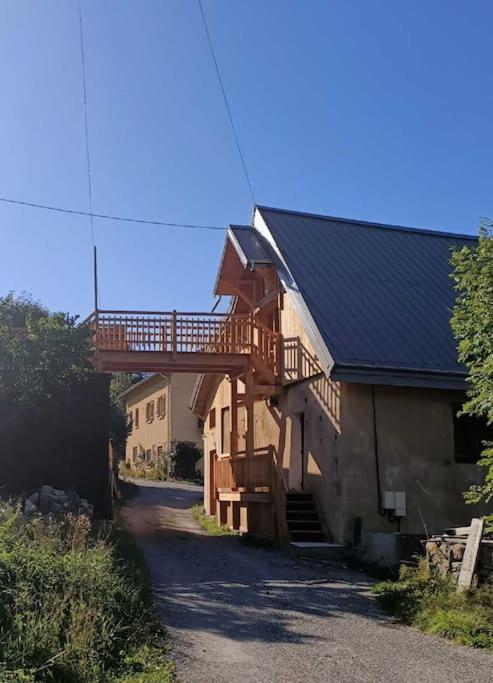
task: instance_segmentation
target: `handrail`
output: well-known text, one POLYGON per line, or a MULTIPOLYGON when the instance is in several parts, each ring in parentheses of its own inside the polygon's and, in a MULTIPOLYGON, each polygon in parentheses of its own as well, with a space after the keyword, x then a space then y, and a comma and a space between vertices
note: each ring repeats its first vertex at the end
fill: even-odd
POLYGON ((182 312, 174 311, 166 312, 95 310, 85 322, 92 330, 93 345, 96 352, 105 351, 159 351, 170 352, 174 355, 178 353, 194 353, 233 354, 249 355, 260 360, 277 376, 277 368, 279 361, 279 335, 271 330, 251 314, 182 312))
POLYGON ((287 490, 286 483, 283 471, 276 454, 275 449, 271 446, 271 475, 273 503, 277 528, 277 536, 282 540, 287 540, 289 537, 289 532, 286 513, 287 495, 287 490))

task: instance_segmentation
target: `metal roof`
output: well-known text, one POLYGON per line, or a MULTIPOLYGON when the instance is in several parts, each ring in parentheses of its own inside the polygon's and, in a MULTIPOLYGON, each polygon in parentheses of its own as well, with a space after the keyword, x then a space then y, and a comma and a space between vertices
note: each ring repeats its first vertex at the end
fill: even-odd
POLYGON ((454 297, 450 263, 451 249, 476 243, 475 237, 293 212, 265 207, 256 207, 272 238, 271 243, 288 269, 293 281, 293 289, 297 289, 333 362, 332 376, 347 381, 379 381, 392 375, 393 379, 389 383, 419 386, 449 386, 456 389, 465 386, 465 368, 458 362, 456 346, 449 323, 454 297))

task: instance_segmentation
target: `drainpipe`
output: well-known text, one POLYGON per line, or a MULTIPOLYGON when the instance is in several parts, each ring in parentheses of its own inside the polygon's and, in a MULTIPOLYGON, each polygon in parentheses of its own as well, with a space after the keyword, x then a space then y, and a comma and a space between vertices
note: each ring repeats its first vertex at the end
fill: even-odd
POLYGON ((374 446, 375 466, 377 490, 377 503, 379 516, 385 516, 386 512, 382 507, 382 497, 380 477, 379 449, 376 410, 375 391, 375 385, 371 385, 372 414, 373 420, 373 434, 374 446))

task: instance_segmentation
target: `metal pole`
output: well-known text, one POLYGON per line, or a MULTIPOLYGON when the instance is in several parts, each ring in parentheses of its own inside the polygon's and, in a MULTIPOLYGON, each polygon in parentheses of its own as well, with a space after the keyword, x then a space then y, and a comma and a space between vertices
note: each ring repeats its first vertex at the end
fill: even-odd
POLYGON ((98 284, 97 261, 97 249, 95 245, 93 247, 93 261, 94 283, 94 308, 97 313, 98 310, 98 284))

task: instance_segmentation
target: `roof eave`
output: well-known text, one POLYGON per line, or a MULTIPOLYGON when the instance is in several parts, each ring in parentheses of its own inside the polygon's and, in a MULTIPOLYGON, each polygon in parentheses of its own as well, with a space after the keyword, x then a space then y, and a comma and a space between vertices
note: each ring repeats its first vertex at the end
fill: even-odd
POLYGON ((357 365, 349 365, 335 364, 331 372, 331 380, 349 383, 382 385, 387 386, 396 386, 433 389, 447 389, 457 391, 464 391, 468 389, 467 374, 439 371, 423 371, 399 368, 388 368, 357 365))

